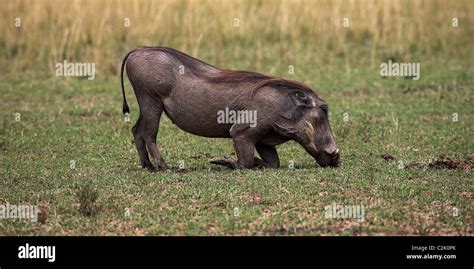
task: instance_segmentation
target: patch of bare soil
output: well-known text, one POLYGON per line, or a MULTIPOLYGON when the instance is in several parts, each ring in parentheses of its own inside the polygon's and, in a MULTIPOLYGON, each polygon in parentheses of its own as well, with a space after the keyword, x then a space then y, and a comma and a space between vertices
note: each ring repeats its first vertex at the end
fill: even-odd
POLYGON ((474 165, 474 154, 472 154, 464 160, 456 160, 449 157, 445 155, 441 155, 435 160, 430 163, 416 163, 418 162, 410 163, 406 164, 405 167, 406 169, 415 168, 422 168, 445 169, 450 169, 471 170, 474 165))

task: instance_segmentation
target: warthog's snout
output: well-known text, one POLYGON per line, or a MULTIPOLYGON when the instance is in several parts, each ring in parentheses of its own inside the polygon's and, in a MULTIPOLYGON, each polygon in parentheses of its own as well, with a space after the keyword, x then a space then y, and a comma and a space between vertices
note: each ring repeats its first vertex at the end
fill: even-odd
POLYGON ((335 148, 334 150, 325 150, 316 158, 316 162, 322 167, 339 167, 341 164, 339 149, 335 148))
POLYGON ((329 162, 328 166, 335 167, 339 167, 341 164, 339 150, 337 147, 333 152, 329 153, 326 152, 326 153, 329 157, 330 158, 330 162, 329 162))

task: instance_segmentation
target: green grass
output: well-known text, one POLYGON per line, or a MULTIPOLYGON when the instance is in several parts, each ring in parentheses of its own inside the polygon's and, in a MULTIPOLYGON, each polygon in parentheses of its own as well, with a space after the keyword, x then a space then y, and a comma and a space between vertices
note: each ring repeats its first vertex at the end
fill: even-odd
POLYGON ((168 164, 176 168, 183 160, 187 171, 150 173, 138 167, 138 158, 130 130, 136 119, 138 111, 131 87, 127 81, 126 90, 132 109, 132 122, 125 122, 121 112, 121 96, 118 78, 97 78, 93 81, 32 75, 9 75, 1 78, 0 167, 0 203, 43 205, 50 216, 44 224, 12 219, 0 220, 1 235, 223 235, 323 235, 397 235, 414 234, 445 235, 472 234, 472 209, 473 171, 430 169, 399 169, 399 162, 427 162, 443 153, 461 160, 474 153, 473 127, 474 105, 472 94, 474 90, 473 70, 467 59, 454 60, 447 57, 422 58, 422 75, 419 81, 400 79, 380 79, 377 66, 333 62, 325 66, 314 66, 309 63, 297 65, 294 77, 287 74, 287 64, 270 57, 257 69, 251 64, 252 54, 237 62, 228 53, 231 67, 266 72, 302 81, 310 85, 329 103, 331 124, 342 155, 343 166, 336 169, 318 168, 300 146, 292 142, 278 146, 282 167, 278 169, 233 171, 209 164, 208 159, 233 153, 231 140, 197 137, 180 130, 164 116, 157 141, 168 164), (334 202, 347 205, 364 205, 366 221, 358 222, 354 219, 325 219, 324 207, 334 202), (396 161, 386 161, 379 157, 384 153, 395 155, 396 161), (81 208, 81 201, 92 208, 86 215, 81 208), (452 122, 452 113, 458 113, 459 121, 452 122), (343 113, 349 113, 349 122, 343 122, 343 113), (15 113, 21 113, 21 121, 15 122, 15 113), (70 169, 70 160, 76 161, 76 169, 70 169), (287 168, 290 161, 295 162, 295 170, 287 168), (458 216, 453 216, 453 206, 459 210, 458 216), (236 207, 240 214, 234 215, 236 207), (125 214, 128 207, 130 215, 125 214))

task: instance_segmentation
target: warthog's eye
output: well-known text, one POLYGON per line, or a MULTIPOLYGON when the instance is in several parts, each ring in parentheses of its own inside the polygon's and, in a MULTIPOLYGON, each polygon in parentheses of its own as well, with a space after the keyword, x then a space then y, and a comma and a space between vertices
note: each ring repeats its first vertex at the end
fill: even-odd
POLYGON ((322 111, 327 114, 328 110, 328 109, 327 105, 322 105, 321 108, 322 111))

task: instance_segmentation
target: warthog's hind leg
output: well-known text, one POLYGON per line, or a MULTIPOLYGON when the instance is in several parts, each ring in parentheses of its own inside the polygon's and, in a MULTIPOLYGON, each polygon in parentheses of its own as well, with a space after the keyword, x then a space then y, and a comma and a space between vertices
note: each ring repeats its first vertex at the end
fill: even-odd
POLYGON ((132 129, 132 131, 134 138, 134 143, 137 149, 139 156, 140 160, 140 164, 143 168, 147 168, 149 170, 154 172, 155 168, 149 159, 148 152, 145 145, 145 141, 141 134, 143 131, 138 130, 143 126, 141 122, 142 122, 142 116, 140 115, 136 123, 132 129))
POLYGON ((160 120, 163 109, 160 108, 152 113, 148 113, 143 116, 144 131, 143 135, 147 149, 152 155, 155 162, 155 169, 162 171, 167 170, 168 168, 161 155, 156 143, 159 128, 160 120))

